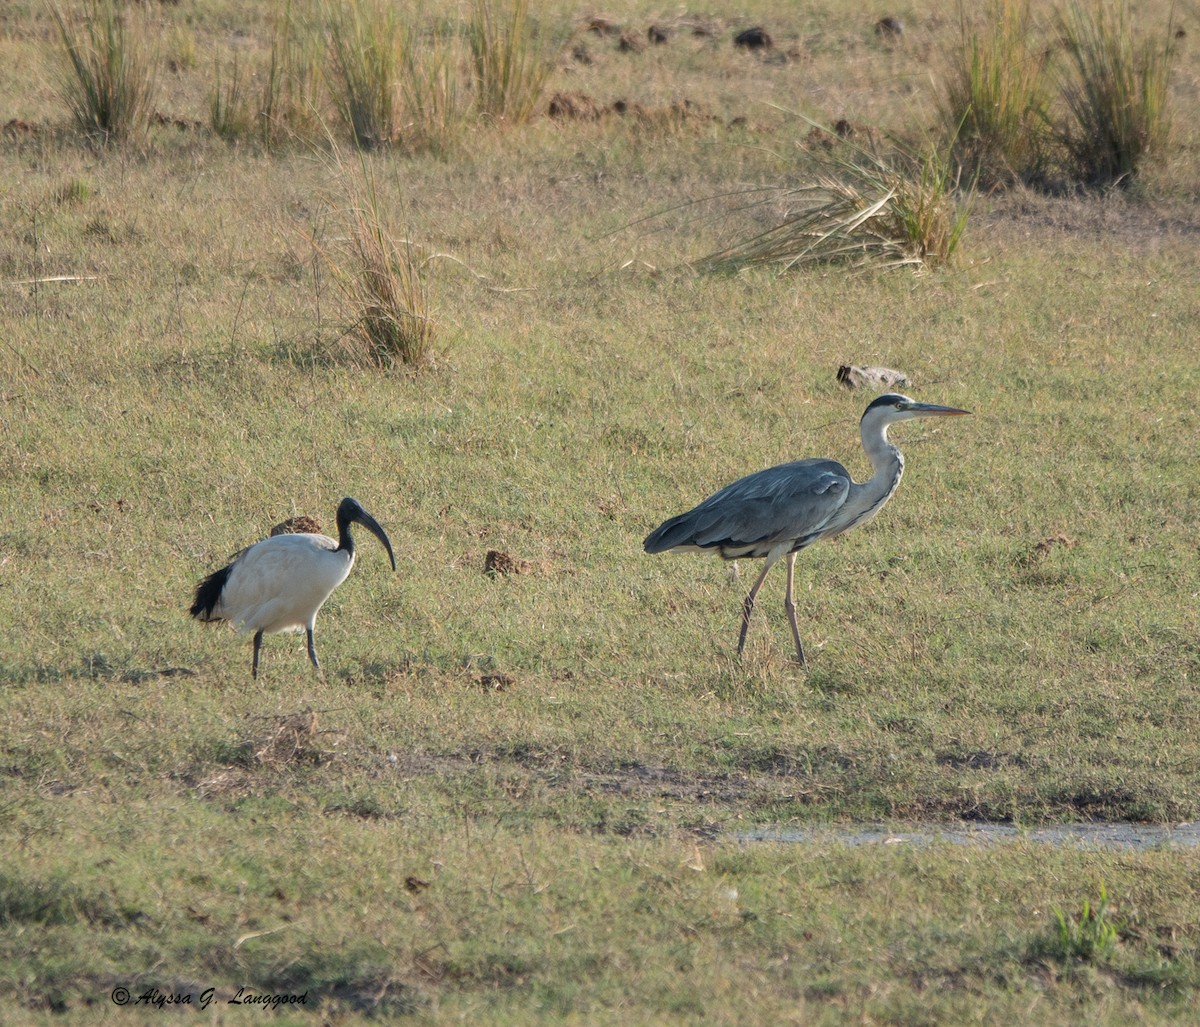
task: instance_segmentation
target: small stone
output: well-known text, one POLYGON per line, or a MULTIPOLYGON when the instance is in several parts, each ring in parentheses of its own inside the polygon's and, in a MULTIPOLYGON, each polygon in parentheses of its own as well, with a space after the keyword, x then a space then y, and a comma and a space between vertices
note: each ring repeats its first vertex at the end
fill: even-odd
POLYGON ((865 387, 903 387, 911 384, 906 375, 898 370, 881 367, 861 367, 850 365, 844 365, 838 368, 837 377, 838 382, 853 390, 865 387))

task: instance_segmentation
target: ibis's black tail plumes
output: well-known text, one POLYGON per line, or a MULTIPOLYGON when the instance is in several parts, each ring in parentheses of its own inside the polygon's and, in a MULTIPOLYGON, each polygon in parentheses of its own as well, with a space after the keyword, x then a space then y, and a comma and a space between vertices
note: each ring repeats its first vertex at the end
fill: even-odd
POLYGON ((214 620, 213 614, 229 576, 232 563, 216 571, 201 581, 197 587, 194 601, 190 609, 190 614, 203 621, 214 620))

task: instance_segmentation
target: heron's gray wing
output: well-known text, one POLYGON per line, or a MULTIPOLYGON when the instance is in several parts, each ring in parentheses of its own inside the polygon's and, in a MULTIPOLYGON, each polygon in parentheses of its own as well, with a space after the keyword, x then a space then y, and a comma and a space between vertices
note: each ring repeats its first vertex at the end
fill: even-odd
POLYGON ((811 459, 791 462, 748 475, 715 493, 692 510, 666 522, 645 540, 647 552, 659 552, 675 548, 719 548, 726 557, 762 556, 786 541, 801 546, 813 541, 846 500, 851 481, 849 473, 838 461, 811 459))

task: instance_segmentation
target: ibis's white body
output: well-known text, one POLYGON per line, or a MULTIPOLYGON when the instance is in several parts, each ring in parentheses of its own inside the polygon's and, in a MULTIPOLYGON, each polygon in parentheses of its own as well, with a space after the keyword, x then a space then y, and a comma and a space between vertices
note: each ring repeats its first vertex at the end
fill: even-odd
POLYGON ((270 633, 311 630, 321 606, 350 573, 356 557, 353 550, 339 549, 337 540, 318 534, 288 534, 271 537, 249 547, 234 559, 211 619, 227 619, 241 631, 270 633))

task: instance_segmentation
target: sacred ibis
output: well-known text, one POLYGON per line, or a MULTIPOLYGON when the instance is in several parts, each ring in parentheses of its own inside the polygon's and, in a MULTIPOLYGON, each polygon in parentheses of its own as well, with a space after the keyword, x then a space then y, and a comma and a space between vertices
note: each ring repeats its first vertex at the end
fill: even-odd
POLYGON ((318 611, 336 588, 347 578, 355 562, 355 543, 350 530, 351 522, 361 523, 381 541, 389 556, 394 572, 396 565, 391 543, 384 530, 356 499, 346 497, 339 503, 336 519, 338 536, 336 540, 320 534, 285 534, 273 536, 254 544, 235 555, 230 563, 206 577, 197 587, 190 614, 202 621, 230 620, 240 632, 254 631, 252 677, 257 678, 260 650, 264 633, 306 630, 309 659, 319 672, 320 666, 314 644, 314 625, 318 611))

